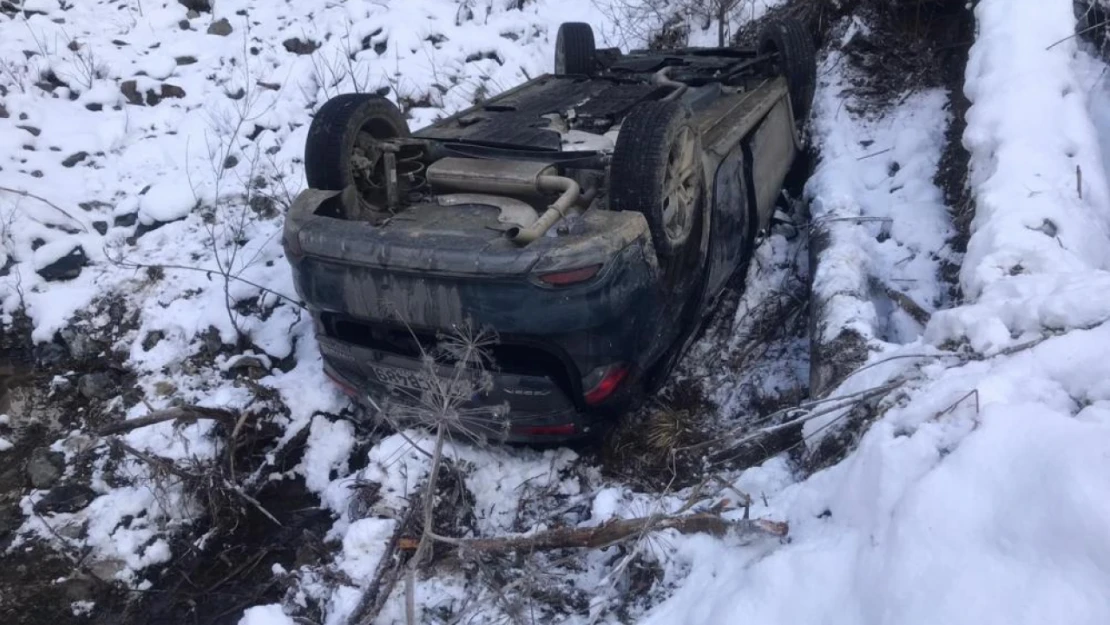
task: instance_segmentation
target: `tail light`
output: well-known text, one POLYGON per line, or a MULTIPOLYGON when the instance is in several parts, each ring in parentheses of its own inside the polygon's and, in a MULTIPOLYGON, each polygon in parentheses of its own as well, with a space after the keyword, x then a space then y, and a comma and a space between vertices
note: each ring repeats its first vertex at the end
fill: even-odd
POLYGON ((576 432, 576 426, 573 424, 563 424, 561 425, 529 426, 518 426, 512 428, 512 433, 516 435, 531 436, 573 436, 576 432))
POLYGON ((601 403, 612 396, 626 378, 629 372, 628 366, 622 363, 596 368, 583 379, 583 388, 587 389, 584 395, 584 399, 587 404, 594 405, 601 403))
POLYGON ((359 394, 357 389, 350 385, 336 374, 325 368, 325 373, 330 380, 345 394, 351 397, 355 397, 359 394))
POLYGON ((546 284, 554 286, 566 286, 583 282, 590 280, 597 275, 603 266, 599 264, 576 269, 539 275, 539 280, 546 284))

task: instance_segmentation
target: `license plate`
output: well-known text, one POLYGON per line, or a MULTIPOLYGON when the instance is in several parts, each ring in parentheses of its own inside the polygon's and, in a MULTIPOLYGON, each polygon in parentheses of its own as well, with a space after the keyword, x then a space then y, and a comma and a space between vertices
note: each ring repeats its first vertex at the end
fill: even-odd
MULTIPOLYGON (((428 392, 439 392, 449 387, 445 380, 432 380, 430 372, 423 370, 416 370, 375 365, 370 365, 371 370, 380 382, 386 386, 428 392)), ((450 387, 453 387, 455 395, 463 395, 467 396, 471 395, 470 381, 464 378, 451 382, 450 387)))

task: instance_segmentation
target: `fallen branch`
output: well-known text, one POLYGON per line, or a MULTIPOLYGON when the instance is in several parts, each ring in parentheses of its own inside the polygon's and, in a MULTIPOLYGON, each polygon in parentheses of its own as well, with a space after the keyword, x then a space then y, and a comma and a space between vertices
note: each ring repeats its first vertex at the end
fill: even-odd
POLYGON ((154 412, 145 416, 111 424, 100 429, 97 434, 101 436, 107 436, 129 432, 144 427, 168 421, 179 421, 185 424, 194 423, 200 419, 209 419, 221 421, 229 425, 235 423, 235 415, 226 410, 193 406, 182 406, 154 412))
MULTIPOLYGON (((602 548, 649 532, 672 529, 684 534, 706 533, 718 537, 729 535, 741 538, 776 537, 785 537, 789 531, 787 523, 764 520, 728 520, 714 514, 702 513, 685 516, 656 516, 628 519, 614 519, 596 527, 576 528, 559 528, 531 535, 504 537, 459 539, 435 535, 435 540, 452 545, 461 551, 468 551, 488 555, 512 552, 531 552, 561 549, 593 549, 602 548)), ((416 550, 420 539, 405 538, 398 547, 403 550, 416 550)))
MULTIPOLYGON (((350 625, 367 625, 375 620, 381 611, 403 573, 405 559, 399 556, 400 544, 406 539, 402 537, 410 528, 420 508, 410 505, 402 518, 398 521, 397 526, 375 571, 374 576, 366 588, 358 605, 346 622, 350 625)), ((419 492, 413 497, 409 497, 413 502, 421 497, 419 492)))
POLYGON ((80 226, 83 231, 87 233, 88 229, 85 224, 68 212, 52 202, 43 197, 27 191, 3 186, 0 186, 0 191, 12 193, 24 197, 37 200, 45 204, 80 226))
POLYGON ((872 278, 872 286, 883 292, 891 301, 899 306, 917 322, 922 325, 927 325, 931 317, 931 313, 906 294, 883 283, 879 279, 872 278))
MULTIPOLYGON (((204 476, 195 474, 178 467, 170 460, 149 454, 136 449, 117 438, 109 439, 111 445, 124 452, 147 463, 157 470, 164 471, 189 483, 194 484, 201 483, 205 480, 204 476)), ((244 491, 238 486, 224 479, 221 484, 224 490, 235 495, 255 508, 279 527, 285 526, 255 498, 244 491)))

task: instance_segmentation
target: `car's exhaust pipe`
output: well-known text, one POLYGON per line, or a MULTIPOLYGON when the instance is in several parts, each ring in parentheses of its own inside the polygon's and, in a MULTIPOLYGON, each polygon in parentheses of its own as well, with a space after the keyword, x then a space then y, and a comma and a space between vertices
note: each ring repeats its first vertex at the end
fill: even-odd
POLYGON ((506 233, 513 242, 519 245, 525 245, 544 235, 550 228, 574 209, 580 195, 580 188, 577 182, 570 178, 558 176, 540 176, 537 181, 537 189, 546 192, 561 192, 560 197, 556 199, 538 219, 526 228, 510 228, 506 233))
POLYGON ((571 178, 554 175, 555 167, 549 163, 492 159, 474 159, 449 157, 438 160, 427 168, 427 178, 432 187, 438 190, 462 191, 511 195, 529 195, 539 193, 560 193, 559 197, 531 224, 511 228, 506 231, 507 236, 516 244, 525 245, 544 235, 550 228, 567 215, 576 210, 581 193, 580 185, 571 178))

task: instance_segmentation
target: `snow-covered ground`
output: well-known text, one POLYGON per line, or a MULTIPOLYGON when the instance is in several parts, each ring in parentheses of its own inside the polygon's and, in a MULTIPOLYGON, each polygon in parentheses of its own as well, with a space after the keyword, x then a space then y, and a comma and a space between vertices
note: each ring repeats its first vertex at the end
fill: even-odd
MULTIPOLYGON (((971 184, 977 211, 960 282, 967 303, 935 312, 924 327, 872 355, 870 365, 834 392, 841 395, 895 381, 899 386, 879 406, 881 414, 846 461, 767 495, 772 512, 791 523, 791 543, 767 553, 761 549, 714 551, 696 562, 683 586, 644 621, 650 623, 809 622, 842 623, 1101 623, 1110 619, 1107 525, 1110 511, 1102 494, 1110 487, 1110 423, 1107 419, 1108 301, 1106 295, 1106 160, 1101 148, 1108 134, 1106 65, 1078 49, 1071 3, 1065 0, 982 0, 975 9, 978 31, 967 72, 966 93, 972 102, 964 142, 972 156, 971 184)), ((894 219, 890 240, 910 241, 942 236, 934 191, 925 190, 928 176, 915 177, 926 201, 907 216, 902 202, 876 205, 874 192, 893 190, 889 177, 847 161, 833 181, 848 188, 833 196, 820 170, 810 188, 816 203, 894 219), (896 234, 901 225, 918 230, 896 234)), ((941 114, 937 94, 917 94, 885 117, 901 121, 870 147, 901 163, 935 164, 935 132, 941 114)), ((857 138, 840 107, 818 106, 816 126, 835 129, 825 135, 825 166, 834 166, 836 127, 857 138)), ((876 270, 876 245, 847 246, 845 263, 876 270)), ((876 328, 876 312, 865 305, 848 309, 865 330, 876 328)), ((858 294, 864 273, 852 270, 844 290, 858 294)), ((924 307, 936 291, 915 292, 924 307)), ((868 153, 848 143, 852 155, 868 153)), ((882 264, 884 274, 899 265, 882 264)))
MULTIPOLYGON (((813 287, 832 304, 822 333, 851 328, 865 338, 871 362, 829 394, 841 398, 887 385, 872 408, 874 420, 846 460, 808 476, 782 455, 749 470, 721 474, 728 487, 754 498, 748 512, 716 496, 726 518, 769 518, 790 523, 789 542, 664 533, 634 545, 590 552, 571 562, 554 556, 499 563, 501 578, 478 570, 437 570, 414 586, 420 622, 466 616, 474 622, 500 622, 527 608, 535 622, 768 623, 1104 623, 1110 621, 1110 503, 1110 363, 1109 245, 1110 84, 1105 63, 1079 49, 1070 0, 981 0, 965 90, 972 103, 964 142, 972 156, 971 186, 977 212, 959 284, 967 300, 956 306, 940 276, 943 263, 960 261, 946 246, 952 229, 934 175, 943 145, 947 94, 937 89, 908 93, 883 113, 857 116, 845 103, 848 69, 834 51, 824 58, 812 129, 821 160, 806 192, 814 219, 832 234, 813 287), (522 606, 512 602, 539 589, 547 599, 522 606)), ((405 507, 427 471, 430 436, 398 433, 356 451, 356 427, 339 417, 346 403, 321 374, 310 322, 278 294, 294 294, 278 240, 281 206, 303 185, 299 156, 312 110, 336 92, 387 87, 410 110, 413 127, 547 70, 559 21, 593 21, 604 44, 620 44, 627 17, 585 0, 510 3, 421 0, 269 3, 258 0, 217 0, 214 13, 193 15, 177 2, 26 0, 36 14, 0 17, 0 295, 9 324, 22 309, 31 317, 35 341, 63 345, 68 363, 112 362, 134 373, 137 387, 101 392, 80 368, 57 375, 51 390, 82 389, 82 410, 68 416, 52 448, 72 461, 97 445, 87 430, 179 403, 227 408, 280 427, 279 448, 307 429, 303 459, 291 469, 262 465, 250 483, 303 481, 334 519, 324 538, 333 548, 322 561, 272 573, 290 582, 286 603, 251 607, 241 618, 246 625, 287 625, 296 609, 320 605, 322 622, 342 624, 357 607, 405 507), (369 483, 378 496, 360 499, 369 483)), ((657 493, 615 480, 572 450, 486 449, 455 441, 446 448, 469 493, 467 531, 482 536, 541 530, 535 523, 580 526, 680 510, 692 491, 657 493)), ((35 536, 83 554, 96 573, 144 589, 152 566, 175 561, 174 541, 203 511, 173 480, 152 480, 150 464, 104 453, 91 467, 92 503, 77 510, 40 513, 45 487, 23 497, 19 549, 35 536)), ((802 239, 778 232, 759 251, 750 273, 758 278, 742 298, 728 337, 710 336, 697 353, 729 357, 746 350, 750 313, 769 298, 790 296, 802 239)), ((144 427, 121 437, 133 449, 194 466, 223 458, 214 421, 144 427)), ((804 374, 789 336, 761 379, 727 375, 727 366, 710 366, 710 396, 728 418, 750 407, 751 386, 795 383, 804 374)), ((28 414, 0 417, 0 455, 16 453, 28 414)), ((813 447, 826 426, 845 421, 843 409, 806 423, 813 447)), ((404 622, 404 593, 397 591, 376 623, 404 622)), ((702 44, 716 37, 716 26, 690 37, 702 44)), ((745 4, 756 16, 771 2, 745 4)))

